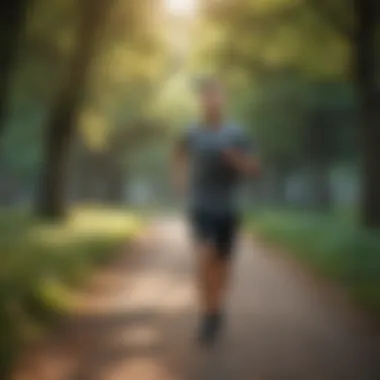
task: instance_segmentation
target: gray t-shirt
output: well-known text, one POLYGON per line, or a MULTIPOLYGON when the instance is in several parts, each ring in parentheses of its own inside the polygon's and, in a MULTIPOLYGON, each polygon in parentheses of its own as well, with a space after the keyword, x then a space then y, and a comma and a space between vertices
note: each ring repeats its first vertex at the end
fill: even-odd
POLYGON ((228 122, 227 124, 215 129, 198 126, 191 127, 186 131, 184 142, 190 158, 190 208, 216 212, 233 212, 238 211, 238 199, 239 187, 242 177, 228 164, 223 156, 223 150, 230 148, 238 148, 250 153, 254 148, 242 129, 228 122))

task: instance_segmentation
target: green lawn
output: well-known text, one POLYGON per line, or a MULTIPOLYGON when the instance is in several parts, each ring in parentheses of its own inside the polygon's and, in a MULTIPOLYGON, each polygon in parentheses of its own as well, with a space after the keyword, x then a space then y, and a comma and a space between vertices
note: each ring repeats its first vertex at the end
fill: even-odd
POLYGON ((357 227, 351 218, 339 218, 335 216, 325 216, 308 213, 284 211, 286 212, 267 211, 259 213, 247 219, 248 228, 265 240, 284 248, 291 253, 299 260, 309 264, 319 272, 339 281, 356 297, 362 302, 380 311, 380 232, 371 233, 357 227))
POLYGON ((1 254, 0 281, 0 373, 4 373, 24 340, 31 338, 43 328, 55 321, 57 317, 70 311, 70 289, 74 286, 78 286, 88 278, 88 274, 98 265, 106 263, 117 253, 117 248, 137 234, 141 227, 141 221, 133 213, 92 207, 73 210, 65 223, 59 224, 46 224, 34 219, 24 211, 0 210, 0 250, 1 254))

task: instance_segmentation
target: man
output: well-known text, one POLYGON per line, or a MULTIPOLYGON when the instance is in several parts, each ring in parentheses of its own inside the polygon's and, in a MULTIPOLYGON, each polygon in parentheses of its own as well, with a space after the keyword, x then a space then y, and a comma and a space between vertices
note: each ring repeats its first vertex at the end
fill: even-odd
POLYGON ((214 342, 222 325, 224 295, 226 288, 230 266, 230 260, 235 237, 239 223, 240 215, 237 203, 237 194, 238 186, 242 178, 258 173, 258 167, 256 159, 252 155, 252 148, 245 136, 243 131, 225 119, 225 94, 221 85, 213 79, 209 79, 202 82, 199 88, 199 96, 202 120, 187 131, 175 148, 173 160, 175 186, 182 192, 185 180, 186 166, 190 166, 189 205, 190 220, 196 243, 200 261, 199 279, 202 313, 202 318, 199 335, 200 342, 206 344, 214 342))

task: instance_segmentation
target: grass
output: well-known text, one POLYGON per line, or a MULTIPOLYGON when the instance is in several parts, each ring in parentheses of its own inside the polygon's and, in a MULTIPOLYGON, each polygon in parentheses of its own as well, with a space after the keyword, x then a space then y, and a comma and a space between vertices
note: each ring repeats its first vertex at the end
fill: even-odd
POLYGON ((11 367, 12 361, 24 341, 30 339, 39 331, 55 321, 60 316, 70 311, 70 292, 72 287, 81 285, 96 266, 106 263, 116 254, 117 248, 138 233, 141 226, 140 220, 132 213, 92 207, 73 210, 64 224, 46 224, 34 219, 24 211, 4 210, 0 211, 0 250, 1 254, 0 279, 0 373, 5 373, 11 367))
POLYGON ((380 233, 366 231, 357 227, 351 218, 340 219, 335 216, 325 216, 308 213, 287 211, 283 212, 268 211, 259 213, 249 218, 247 222, 250 229, 256 234, 265 240, 284 248, 293 254, 297 259, 310 265, 320 273, 337 280, 346 286, 350 293, 360 301, 380 312, 380 233))

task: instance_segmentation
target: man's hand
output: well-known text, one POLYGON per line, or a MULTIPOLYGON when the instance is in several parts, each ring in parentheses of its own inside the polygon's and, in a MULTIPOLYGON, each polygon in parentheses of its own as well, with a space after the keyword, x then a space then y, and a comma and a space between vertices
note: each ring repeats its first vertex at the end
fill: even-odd
POLYGON ((238 149, 230 148, 223 151, 223 154, 227 162, 238 171, 245 175, 253 175, 258 174, 258 165, 256 160, 242 152, 238 149))

